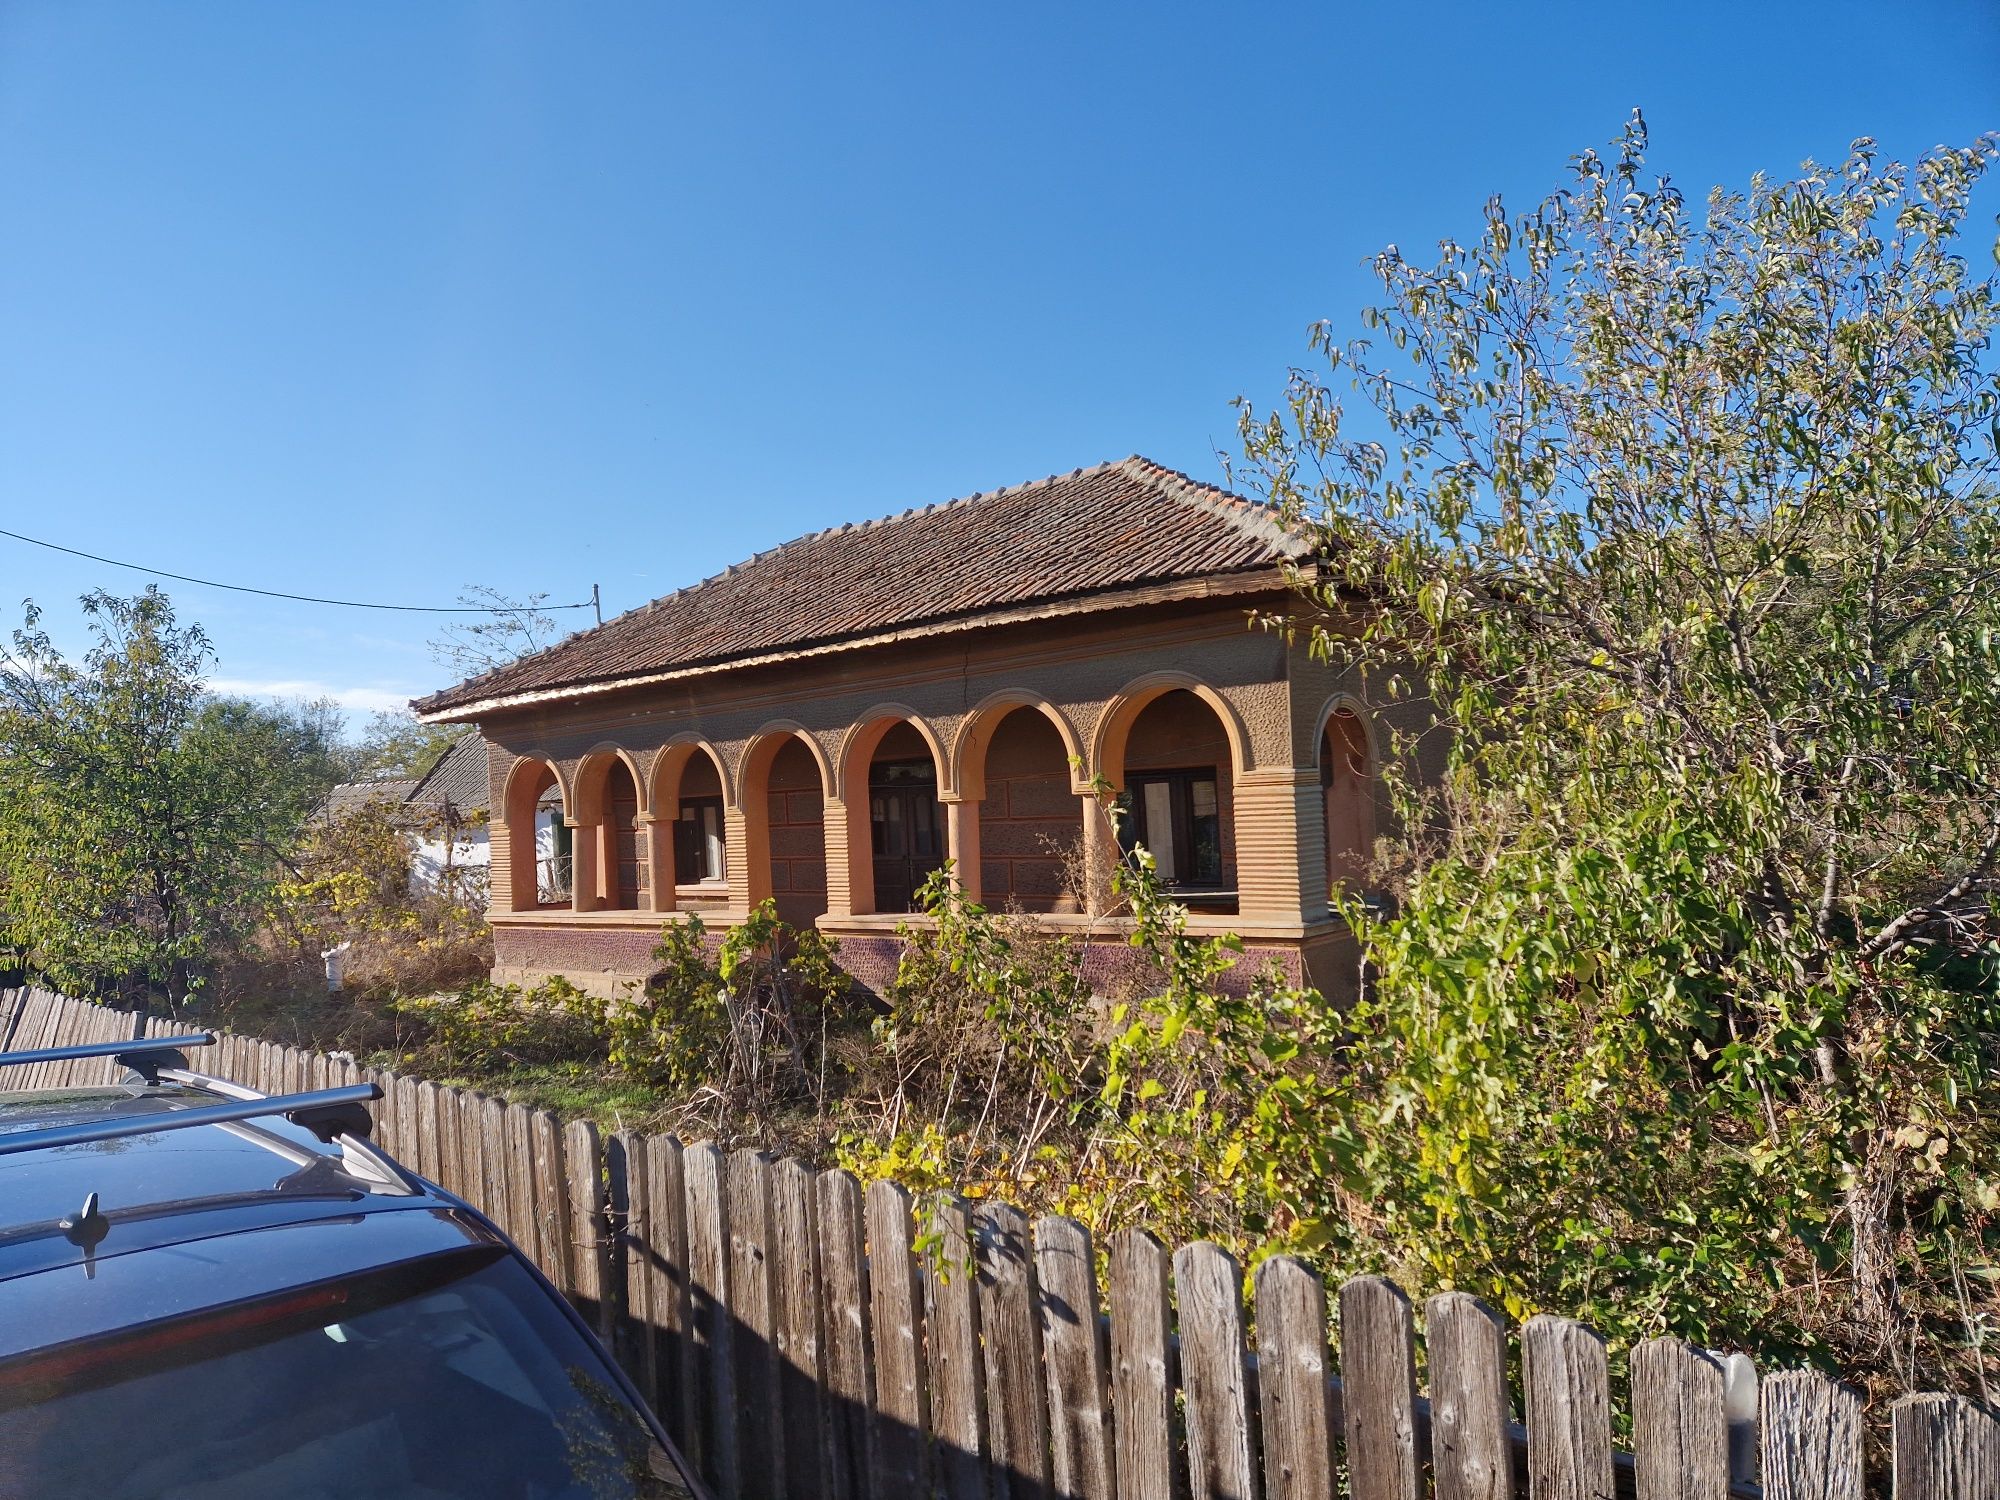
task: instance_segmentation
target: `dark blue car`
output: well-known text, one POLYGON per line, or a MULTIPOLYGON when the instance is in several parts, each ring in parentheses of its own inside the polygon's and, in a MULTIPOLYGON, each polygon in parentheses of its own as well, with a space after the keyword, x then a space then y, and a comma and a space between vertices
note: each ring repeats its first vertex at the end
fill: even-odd
POLYGON ((366 1140, 368 1086, 272 1099, 188 1071, 166 1044, 130 1043, 65 1051, 117 1053, 132 1071, 123 1085, 0 1094, 0 1496, 146 1500, 646 1500, 699 1494, 637 1394, 569 1304, 481 1213, 396 1164, 366 1140))

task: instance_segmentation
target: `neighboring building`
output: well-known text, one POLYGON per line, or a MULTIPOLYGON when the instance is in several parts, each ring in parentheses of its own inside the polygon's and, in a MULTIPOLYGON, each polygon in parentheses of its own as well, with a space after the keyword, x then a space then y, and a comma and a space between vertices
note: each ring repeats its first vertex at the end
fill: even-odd
MULTIPOLYGON (((321 817, 337 817, 376 802, 388 805, 413 839, 411 877, 413 884, 432 889, 448 884, 459 890, 484 882, 490 862, 489 819, 489 752, 476 730, 460 735, 420 778, 344 783, 332 789, 321 809, 321 817)), ((545 830, 561 824, 554 799, 541 816, 545 830)))
POLYGON ((1351 683, 1285 632, 1253 627, 1249 616, 1292 611, 1287 572, 1311 565, 1303 544, 1269 509, 1137 457, 806 537, 413 705, 427 722, 475 722, 488 745, 496 976, 521 981, 558 972, 599 990, 646 974, 659 925, 689 911, 722 925, 771 897, 783 917, 838 937, 849 970, 876 986, 892 973, 915 888, 948 857, 964 887, 992 907, 1024 909, 1115 954, 1126 950, 1103 889, 1113 834, 1092 790, 1099 777, 1124 797, 1130 834, 1146 844, 1199 931, 1239 933, 1250 951, 1244 972, 1273 957, 1293 976, 1346 991, 1348 935, 1328 909, 1329 883, 1366 867, 1379 813, 1373 730, 1351 683), (572 881, 549 880, 556 807, 574 853, 572 881))

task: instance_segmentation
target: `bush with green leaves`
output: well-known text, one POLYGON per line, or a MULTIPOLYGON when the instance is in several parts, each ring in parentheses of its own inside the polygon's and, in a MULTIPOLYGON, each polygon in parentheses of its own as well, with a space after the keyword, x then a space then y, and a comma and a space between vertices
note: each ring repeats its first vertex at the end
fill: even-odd
POLYGON ((421 1029, 422 1039, 413 1057, 427 1072, 444 1077, 496 1075, 512 1068, 604 1059, 608 1051, 602 1020, 602 1002, 557 976, 530 988, 479 980, 456 991, 400 1000, 393 1006, 399 1017, 421 1029))
POLYGON ((1387 765, 1410 856, 1394 914, 1344 903, 1373 975, 1338 1074, 1315 1101, 1326 1171, 1292 1185, 1304 1217, 1335 1227, 1333 1254, 1387 1260, 1418 1286, 1467 1286, 1518 1312, 1556 1308, 1626 1337, 1669 1329, 1701 1341, 1803 1346, 1896 1385, 1975 1380, 1995 1275, 2000 1033, 2000 503, 1996 503, 1995 280, 1968 265, 1967 202, 2000 149, 1992 137, 1902 167, 1860 141, 1845 162, 1693 203, 1648 169, 1637 118, 1609 157, 1579 157, 1572 186, 1523 215, 1492 202, 1477 235, 1420 264, 1390 249, 1376 262, 1388 303, 1365 318, 1374 340, 1315 335, 1326 368, 1296 371, 1284 410, 1243 415, 1247 454, 1270 494, 1317 531, 1322 564, 1302 580, 1317 651, 1354 671, 1377 702, 1412 701, 1450 738, 1442 779, 1415 778, 1405 738, 1387 765), (1372 409, 1352 422, 1336 375, 1372 409))
POLYGON ((777 918, 774 902, 766 901, 728 931, 712 957, 704 925, 696 914, 665 927, 654 951, 656 971, 643 987, 604 1004, 601 1016, 613 1064, 627 1075, 687 1099, 698 1114, 718 1119, 739 1111, 762 1123, 778 1106, 803 1101, 825 1104, 826 1031, 832 1006, 852 984, 835 960, 836 948, 812 929, 798 930, 777 918))
POLYGON ((887 1075, 882 1084, 883 1132, 893 1144, 908 1125, 949 1132, 960 1180, 971 1183, 1018 1174, 1039 1156, 1053 1133, 1068 1134, 1097 1073, 1096 1016, 1078 945, 1037 928, 1030 917, 1002 917, 963 895, 947 867, 932 873, 916 895, 927 922, 900 927, 903 948, 896 975, 883 994, 889 1010, 873 1027, 887 1075))

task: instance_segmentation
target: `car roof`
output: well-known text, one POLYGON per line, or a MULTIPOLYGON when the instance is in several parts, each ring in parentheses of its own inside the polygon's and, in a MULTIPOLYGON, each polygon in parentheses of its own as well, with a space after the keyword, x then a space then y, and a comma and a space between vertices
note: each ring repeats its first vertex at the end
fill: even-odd
POLYGON ((329 1143, 275 1111, 269 1117, 171 1128, 175 1112, 257 1097, 218 1080, 174 1081, 0 1093, 0 1139, 69 1126, 113 1122, 135 1128, 110 1139, 60 1143, 0 1155, 0 1280, 75 1261, 86 1253, 62 1226, 94 1195, 106 1232, 88 1252, 100 1258, 240 1230, 415 1207, 458 1206, 458 1201, 400 1168, 374 1148, 344 1135, 329 1143))

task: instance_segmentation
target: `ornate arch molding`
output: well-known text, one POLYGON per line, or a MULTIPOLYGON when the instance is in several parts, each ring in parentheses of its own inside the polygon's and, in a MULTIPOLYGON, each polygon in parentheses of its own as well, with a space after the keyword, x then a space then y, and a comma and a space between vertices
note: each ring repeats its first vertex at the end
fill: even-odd
POLYGON ((940 799, 955 795, 957 791, 953 762, 935 730, 921 714, 903 703, 880 703, 857 718, 842 737, 836 765, 836 794, 846 799, 858 786, 865 791, 866 774, 880 740, 898 723, 906 722, 916 729, 927 745, 937 770, 940 799), (854 782, 858 772, 861 782, 854 782))
POLYGON ((1210 707, 1220 721, 1229 744, 1233 774, 1238 777, 1257 768, 1249 750, 1250 738, 1233 704, 1212 685, 1188 673, 1163 669, 1135 679, 1108 702, 1099 717, 1092 736, 1089 769, 1102 775, 1115 786, 1122 785, 1129 732, 1144 709, 1161 696, 1178 689, 1188 691, 1210 707))
POLYGON ((819 770, 823 795, 830 800, 838 796, 835 767, 817 738, 798 721, 790 719, 774 719, 761 726, 749 739, 740 758, 733 784, 726 772, 723 777, 726 801, 732 806, 746 805, 752 794, 753 783, 768 778, 771 761, 789 738, 796 738, 804 744, 819 770))
POLYGON ((984 800, 986 760, 993 736, 1002 722, 1017 708, 1038 711, 1054 727, 1061 740, 1069 768, 1072 792, 1082 795, 1088 792, 1090 772, 1081 739, 1067 717, 1046 698, 1029 690, 1003 689, 984 698, 961 722, 950 749, 951 781, 959 796, 970 803, 984 800))
POLYGON ((579 759, 574 781, 575 799, 569 811, 572 822, 579 825, 593 824, 601 821, 603 816, 603 793, 610 767, 615 762, 622 762, 632 779, 640 817, 645 818, 651 811, 649 778, 644 775, 635 757, 623 747, 611 742, 599 742, 579 759))
POLYGON ((658 821, 671 821, 673 809, 686 768, 698 754, 705 754, 715 769, 725 809, 733 809, 737 804, 737 789, 724 758, 710 741, 694 733, 683 733, 670 738, 653 757, 651 775, 645 793, 647 811, 658 821))

